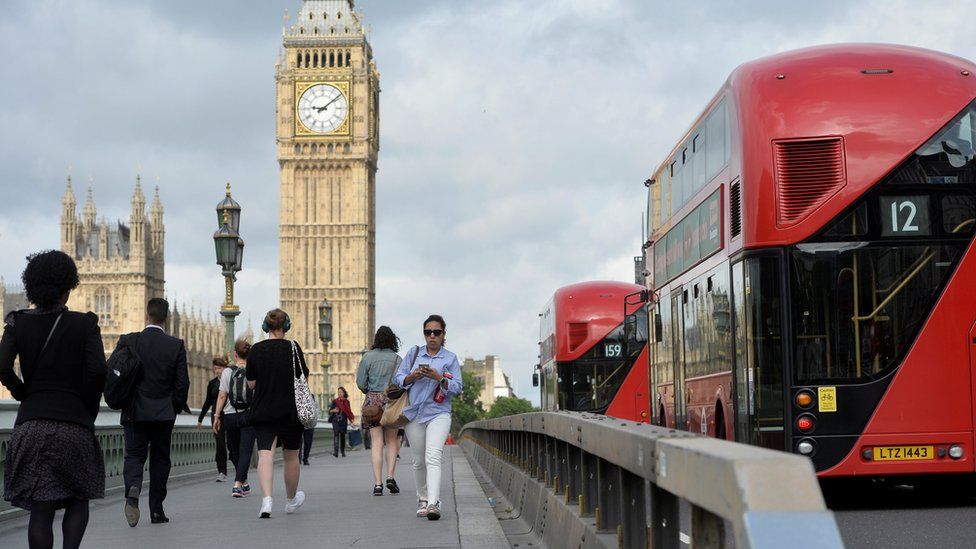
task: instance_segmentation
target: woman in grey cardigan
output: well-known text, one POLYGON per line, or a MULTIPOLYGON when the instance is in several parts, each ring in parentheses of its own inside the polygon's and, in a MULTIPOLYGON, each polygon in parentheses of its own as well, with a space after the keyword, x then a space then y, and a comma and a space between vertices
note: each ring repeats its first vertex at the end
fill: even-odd
MULTIPOLYGON (((388 402, 385 390, 390 384, 393 375, 402 360, 397 353, 399 349, 399 339, 388 326, 380 326, 376 333, 371 350, 366 352, 362 358, 357 371, 357 386, 366 396, 363 407, 373 405, 385 408, 388 402)), ((386 443, 386 486, 392 495, 400 492, 394 477, 396 463, 400 445, 396 429, 384 429, 378 421, 369 422, 362 414, 362 432, 368 432, 371 439, 371 448, 374 479, 373 496, 383 496, 382 476, 384 439, 386 443)))

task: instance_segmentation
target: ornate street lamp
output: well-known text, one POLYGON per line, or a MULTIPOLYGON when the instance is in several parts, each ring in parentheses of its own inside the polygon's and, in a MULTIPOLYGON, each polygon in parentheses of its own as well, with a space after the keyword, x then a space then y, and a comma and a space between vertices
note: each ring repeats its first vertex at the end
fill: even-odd
POLYGON ((324 299, 318 306, 319 318, 318 323, 318 330, 319 338, 323 344, 323 351, 322 366, 324 379, 323 388, 324 394, 321 396, 322 402, 320 409, 325 411, 329 405, 327 399, 331 397, 330 381, 329 376, 330 364, 328 358, 328 349, 329 345, 332 340, 333 320, 333 305, 326 299, 324 299))
POLYGON ((218 229, 213 236, 215 247, 217 263, 222 267, 222 273, 225 279, 225 302, 221 308, 220 313, 225 319, 225 350, 228 357, 232 357, 235 341, 234 320, 240 313, 239 307, 234 304, 233 284, 236 279, 236 273, 242 270, 244 242, 239 233, 239 227, 241 207, 231 196, 230 183, 228 182, 226 188, 226 197, 217 205, 218 229))

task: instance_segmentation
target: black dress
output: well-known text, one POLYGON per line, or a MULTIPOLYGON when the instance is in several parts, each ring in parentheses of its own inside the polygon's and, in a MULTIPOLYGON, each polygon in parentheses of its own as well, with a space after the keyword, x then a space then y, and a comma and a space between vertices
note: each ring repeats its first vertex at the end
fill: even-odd
POLYGON ((13 397, 21 402, 9 446, 5 455, 4 498, 14 506, 29 510, 33 501, 55 502, 61 508, 68 499, 90 500, 104 497, 105 471, 102 451, 94 432, 94 421, 98 411, 105 373, 104 351, 95 314, 72 312, 63 308, 52 311, 18 311, 8 315, 0 345, 0 382, 9 389, 13 397), (14 372, 13 362, 19 356, 23 380, 14 372))

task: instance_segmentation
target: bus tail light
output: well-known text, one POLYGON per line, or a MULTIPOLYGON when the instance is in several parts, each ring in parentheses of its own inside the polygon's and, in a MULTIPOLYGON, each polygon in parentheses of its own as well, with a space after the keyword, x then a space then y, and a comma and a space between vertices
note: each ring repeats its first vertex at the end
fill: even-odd
POLYGON ((801 390, 796 394, 795 399, 795 403, 799 408, 803 409, 807 409, 811 407, 814 401, 813 394, 808 390, 801 390))
POLYGON ((949 447, 948 453, 950 458, 957 460, 962 458, 964 454, 963 448, 958 445, 953 445, 949 447))
POLYGON ((804 414, 799 417, 796 422, 796 426, 799 431, 803 433, 809 433, 813 431, 816 424, 815 420, 813 416, 808 414, 804 414))

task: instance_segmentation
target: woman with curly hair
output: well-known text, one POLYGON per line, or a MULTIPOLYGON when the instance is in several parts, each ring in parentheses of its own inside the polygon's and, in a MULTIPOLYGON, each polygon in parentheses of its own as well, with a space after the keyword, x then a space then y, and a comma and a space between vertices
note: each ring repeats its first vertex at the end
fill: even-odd
MULTIPOLYGON (((388 326, 380 326, 375 335, 372 348, 363 355, 357 370, 357 387, 366 395, 363 407, 376 406, 382 409, 386 407, 388 401, 385 391, 391 383, 393 375, 402 360, 397 353, 399 349, 399 339, 388 326)), ((381 426, 378 418, 368 418, 363 414, 361 422, 362 433, 368 432, 371 442, 371 455, 374 480, 373 496, 383 496, 383 461, 384 439, 386 443, 386 486, 392 495, 400 492, 394 476, 397 458, 400 446, 397 429, 388 429, 381 426)))
POLYGON ((51 548, 53 544, 53 524, 56 510, 65 509, 62 525, 64 548, 78 548, 88 524, 90 500, 104 498, 105 474, 102 451, 94 433, 94 422, 97 415, 106 372, 104 350, 96 314, 69 311, 66 306, 70 292, 79 282, 77 268, 69 256, 59 251, 47 251, 29 256, 22 278, 27 299, 35 306, 31 309, 11 312, 6 318, 0 346, 0 381, 20 404, 5 459, 4 498, 13 505, 30 511, 28 538, 29 548, 51 548), (13 368, 16 357, 20 359, 21 377, 13 368))

